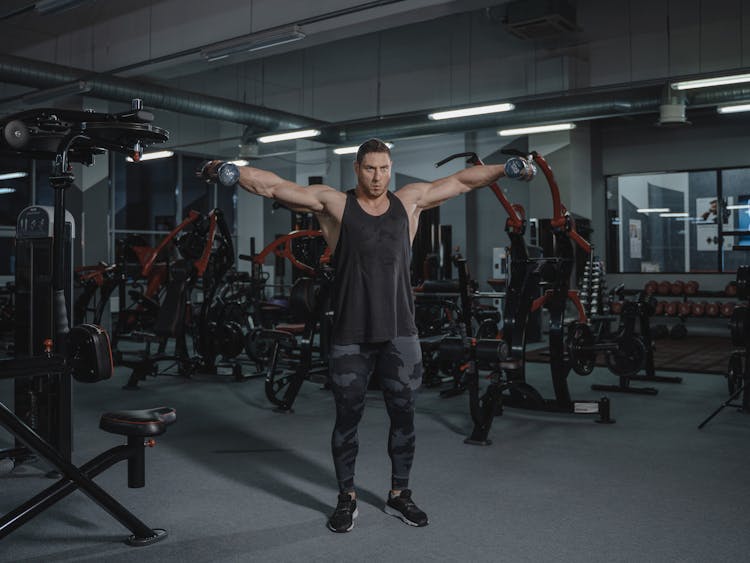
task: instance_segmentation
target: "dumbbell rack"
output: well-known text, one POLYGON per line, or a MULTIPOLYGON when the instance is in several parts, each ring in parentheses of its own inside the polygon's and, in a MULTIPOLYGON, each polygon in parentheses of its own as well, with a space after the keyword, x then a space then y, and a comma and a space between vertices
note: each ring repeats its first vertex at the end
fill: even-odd
POLYGON ((722 291, 700 291, 696 282, 689 282, 685 283, 678 281, 673 282, 663 281, 658 284, 653 281, 646 284, 645 291, 652 293, 657 300, 655 318, 673 319, 677 321, 670 329, 666 329, 666 325, 662 324, 655 327, 654 334, 657 339, 668 335, 677 339, 687 337, 687 321, 693 319, 729 319, 736 304, 736 287, 733 281, 722 291), (697 298, 706 298, 712 301, 693 301, 697 298), (691 290, 689 284, 695 284, 691 290))
POLYGON ((603 311, 603 298, 607 285, 603 264, 593 253, 593 244, 590 259, 585 263, 583 275, 579 283, 579 298, 588 318, 601 315, 603 311))

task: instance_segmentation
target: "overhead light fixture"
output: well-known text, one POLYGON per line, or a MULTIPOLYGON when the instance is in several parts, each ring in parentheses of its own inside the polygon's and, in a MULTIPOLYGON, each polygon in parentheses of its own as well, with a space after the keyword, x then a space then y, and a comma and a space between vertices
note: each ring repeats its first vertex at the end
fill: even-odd
POLYGON ((5 180, 9 180, 21 178, 29 176, 28 175, 28 173, 24 172, 12 172, 8 173, 0 173, 0 181, 5 180))
MULTIPOLYGON (((352 154, 357 153, 361 145, 356 145, 358 146, 340 147, 332 150, 335 154, 340 155, 352 154)), ((386 146, 390 149, 394 146, 393 143, 385 142, 386 146)))
POLYGON ((660 217, 671 218, 682 218, 687 217, 690 215, 686 212, 664 212, 659 214, 660 217))
POLYGON ((750 111, 750 101, 741 102, 717 106, 717 112, 721 114, 730 113, 736 113, 750 111))
POLYGON ((495 113, 511 111, 516 107, 511 103, 502 103, 499 104, 480 106, 437 112, 428 114, 428 119, 435 120, 450 119, 471 116, 495 113))
POLYGON ((34 3, 34 10, 40 14, 52 14, 61 12, 72 9, 86 2, 91 2, 91 0, 39 0, 34 3))
POLYGON ((724 209, 731 210, 750 210, 750 204, 740 204, 736 205, 727 205, 724 209))
POLYGON ((0 195, 4 195, 11 194, 16 192, 16 189, 12 187, 0 187, 0 195))
POLYGON ((740 74, 738 75, 732 75, 701 79, 690 80, 677 82, 671 84, 671 88, 677 90, 684 90, 701 88, 718 86, 750 82, 750 74, 740 74))
POLYGON ((210 62, 220 60, 239 53, 255 51, 280 45, 300 40, 305 38, 306 34, 302 32, 298 25, 293 25, 277 28, 269 29, 211 45, 201 50, 201 55, 210 62))
POLYGON ((561 124, 556 124, 540 126, 533 126, 521 128, 509 129, 497 131, 499 136, 514 136, 518 135, 539 133, 569 130, 576 128, 575 123, 559 123, 561 124))
MULTIPOLYGON (((166 150, 147 153, 142 154, 138 162, 166 158, 170 157, 174 155, 173 151, 166 150)), ((135 162, 132 157, 129 156, 125 158, 127 162, 135 162)))
POLYGON ((257 141, 261 143, 269 143, 288 140, 307 138, 318 136, 321 134, 321 130, 312 129, 307 130, 301 130, 263 136, 258 138, 257 141))
POLYGON ((249 165, 249 161, 244 159, 239 159, 237 160, 229 161, 230 163, 240 167, 249 165))
POLYGON ((667 208, 638 208, 636 211, 639 213, 647 214, 650 213, 669 213, 671 209, 667 208))
POLYGON ((35 91, 22 96, 21 101, 25 104, 32 105, 49 102, 60 98, 83 94, 88 92, 93 88, 85 81, 74 81, 74 82, 51 88, 35 91))

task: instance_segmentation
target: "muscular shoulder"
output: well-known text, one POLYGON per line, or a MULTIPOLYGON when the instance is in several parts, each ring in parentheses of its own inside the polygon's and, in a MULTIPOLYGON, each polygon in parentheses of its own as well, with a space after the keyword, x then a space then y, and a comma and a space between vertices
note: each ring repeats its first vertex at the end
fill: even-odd
POLYGON ((339 219, 342 217, 346 202, 347 197, 345 192, 339 191, 329 186, 321 185, 312 185, 307 188, 320 203, 322 207, 319 212, 326 215, 339 219))
POLYGON ((394 195, 399 198, 399 199, 407 210, 410 210, 416 207, 419 207, 424 195, 431 185, 428 183, 413 183, 405 186, 394 192, 394 195))

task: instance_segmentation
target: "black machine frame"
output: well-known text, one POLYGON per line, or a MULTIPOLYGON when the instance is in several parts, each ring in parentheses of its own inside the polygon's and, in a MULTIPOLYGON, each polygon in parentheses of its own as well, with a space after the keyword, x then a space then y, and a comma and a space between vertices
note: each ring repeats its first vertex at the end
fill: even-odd
MULTIPOLYGON (((66 191, 74 184, 71 162, 92 164, 94 155, 110 150, 128 153, 139 161, 145 146, 166 141, 169 133, 150 124, 154 116, 143 110, 141 100, 133 100, 132 110, 116 114, 107 114, 57 109, 31 110, 10 116, 3 124, 0 150, 36 159, 48 159, 54 162, 50 182, 54 190, 53 263, 52 268, 54 333, 45 343, 42 355, 0 361, 0 368, 3 379, 52 374, 72 375, 80 381, 93 382, 108 378, 112 373, 111 350, 108 335, 99 326, 83 325, 69 329, 63 278, 63 251, 66 191)), ((108 432, 128 436, 128 446, 113 447, 82 466, 77 467, 10 409, 0 401, 0 424, 16 438, 52 465, 62 476, 58 482, 0 518, 0 539, 38 515, 72 491, 79 489, 133 533, 126 541, 131 545, 147 545, 166 537, 165 530, 151 529, 93 481, 93 477, 120 461, 128 459, 130 487, 142 487, 145 479, 144 445, 153 445, 152 437, 162 433, 175 419, 174 409, 165 408, 142 411, 122 411, 103 415, 100 427, 108 432)))

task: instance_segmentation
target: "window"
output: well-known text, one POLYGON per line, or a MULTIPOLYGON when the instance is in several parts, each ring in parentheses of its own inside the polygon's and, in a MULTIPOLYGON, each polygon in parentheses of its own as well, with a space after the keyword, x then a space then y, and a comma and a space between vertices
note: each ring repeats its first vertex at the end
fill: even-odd
POLYGON ((177 175, 177 158, 168 158, 132 163, 126 161, 123 155, 116 154, 115 159, 115 191, 114 198, 115 226, 116 230, 141 231, 169 231, 175 227, 177 175))
POLYGON ((611 176, 606 179, 608 230, 608 270, 612 272, 631 273, 636 272, 700 273, 725 271, 730 272, 746 261, 747 254, 733 251, 740 244, 750 245, 750 169, 728 169, 611 176), (747 231, 746 235, 738 231, 747 231))
POLYGON ((0 157, 0 226, 15 228, 17 214, 31 203, 31 163, 28 159, 13 157, 0 157))

